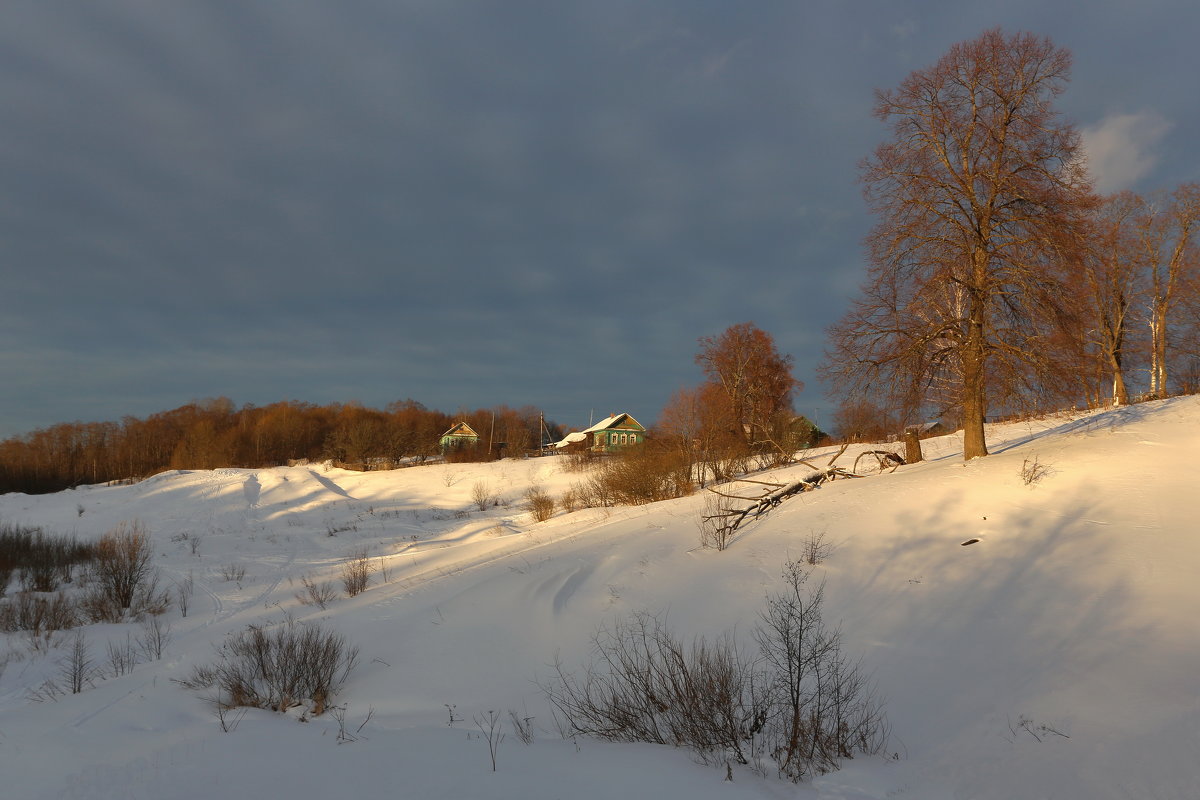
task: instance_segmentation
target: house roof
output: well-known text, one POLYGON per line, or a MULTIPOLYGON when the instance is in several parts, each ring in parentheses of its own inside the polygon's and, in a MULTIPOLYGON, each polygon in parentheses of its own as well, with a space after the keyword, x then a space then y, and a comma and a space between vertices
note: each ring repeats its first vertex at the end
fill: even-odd
POLYGON ((555 448, 562 448, 574 443, 585 441, 588 439, 586 433, 580 432, 570 432, 563 439, 555 444, 555 448))
POLYGON ((644 427, 635 419, 627 414, 624 413, 611 415, 582 432, 586 434, 611 429, 616 427, 626 420, 631 423, 639 429, 644 431, 644 427))
POLYGON ((473 437, 478 438, 478 434, 465 422, 457 422, 449 430, 442 434, 442 437, 451 436, 456 436, 473 437))

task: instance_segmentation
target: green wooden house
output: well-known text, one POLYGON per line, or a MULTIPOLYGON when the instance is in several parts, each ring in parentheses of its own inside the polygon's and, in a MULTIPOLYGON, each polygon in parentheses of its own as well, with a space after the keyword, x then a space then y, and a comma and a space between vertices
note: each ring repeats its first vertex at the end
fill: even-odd
POLYGON ((479 436, 466 422, 457 422, 439 438, 442 454, 453 448, 478 445, 479 436))
POLYGON ((591 450, 595 452, 613 453, 627 446, 639 444, 645 440, 645 428, 632 416, 623 413, 612 415, 582 432, 591 439, 591 450))

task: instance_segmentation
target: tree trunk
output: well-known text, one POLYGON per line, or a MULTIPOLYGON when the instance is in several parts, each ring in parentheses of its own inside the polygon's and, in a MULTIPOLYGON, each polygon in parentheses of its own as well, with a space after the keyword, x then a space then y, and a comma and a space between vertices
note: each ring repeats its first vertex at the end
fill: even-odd
POLYGON ((906 428, 905 433, 905 443, 906 447, 905 458, 906 463, 911 464, 917 463, 923 460, 920 441, 918 434, 918 430, 916 426, 906 428))
POLYGON ((1166 322, 1167 310, 1166 305, 1162 304, 1154 309, 1153 340, 1152 346, 1153 354, 1152 392, 1158 397, 1167 397, 1166 341, 1167 335, 1166 322))
MULTIPOLYGON (((962 406, 964 438, 964 460, 987 456, 984 428, 986 405, 984 377, 985 357, 984 327, 985 315, 985 298, 981 296, 983 290, 977 287, 971 296, 966 338, 962 350, 963 388, 962 406)), ((977 249, 973 256, 975 285, 980 288, 986 284, 986 266, 987 254, 977 249)))
POLYGON ((1124 406, 1129 404, 1128 395, 1122 372, 1118 366, 1113 373, 1113 406, 1124 406))

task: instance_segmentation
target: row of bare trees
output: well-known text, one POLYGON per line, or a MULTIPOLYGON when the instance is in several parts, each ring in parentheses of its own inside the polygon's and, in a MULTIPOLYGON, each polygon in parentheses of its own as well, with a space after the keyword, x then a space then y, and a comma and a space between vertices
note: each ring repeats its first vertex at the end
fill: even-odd
POLYGON ((843 398, 881 401, 903 422, 934 409, 956 411, 963 427, 965 459, 987 455, 983 424, 988 413, 1011 412, 1061 401, 1100 400, 1111 381, 1113 402, 1129 402, 1131 370, 1145 368, 1144 390, 1156 396, 1188 390, 1200 363, 1196 339, 1200 285, 1195 229, 1200 218, 1200 186, 1190 184, 1147 198, 1127 193, 1104 199, 1094 194, 1079 133, 1054 107, 1069 78, 1070 54, 1044 37, 995 29, 955 46, 933 66, 912 72, 896 89, 877 92, 875 114, 891 127, 891 135, 861 166, 866 198, 878 221, 868 238, 869 272, 861 294, 831 333, 823 374, 843 398), (1184 368, 1172 378, 1172 364, 1184 368))
POLYGON ((440 453, 439 437, 456 420, 466 420, 486 437, 491 431, 507 440, 510 452, 537 446, 540 414, 536 408, 511 409, 505 406, 450 414, 428 409, 414 400, 395 401, 382 411, 355 404, 318 405, 289 401, 258 407, 247 405, 237 409, 227 397, 195 402, 142 419, 129 416, 119 422, 65 423, 0 441, 0 492, 17 491, 32 493, 56 491, 76 485, 142 477, 167 469, 208 469, 231 466, 260 467, 280 465, 296 459, 331 460, 348 465, 393 464, 405 459, 422 459, 440 453))
POLYGON ((1111 383, 1111 401, 1122 406, 1130 401, 1130 374, 1147 376, 1142 384, 1151 395, 1162 396, 1177 391, 1195 391, 1200 364, 1200 259, 1196 244, 1196 231, 1200 224, 1200 184, 1187 183, 1170 192, 1159 192, 1146 196, 1126 191, 1102 199, 1089 217, 1076 246, 1079 288, 1072 295, 1079 299, 1082 324, 1077 344, 1093 368, 1086 389, 1091 396, 1100 398, 1111 383))

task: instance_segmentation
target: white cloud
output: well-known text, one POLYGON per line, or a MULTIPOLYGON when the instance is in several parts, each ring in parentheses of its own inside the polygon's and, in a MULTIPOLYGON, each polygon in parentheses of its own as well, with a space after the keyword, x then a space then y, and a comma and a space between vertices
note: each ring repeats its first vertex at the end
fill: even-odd
POLYGON ((1143 111, 1133 114, 1110 114, 1095 125, 1084 127, 1081 131, 1089 168, 1098 191, 1106 194, 1129 188, 1153 168, 1158 159, 1155 149, 1172 127, 1172 123, 1155 111, 1143 111))

